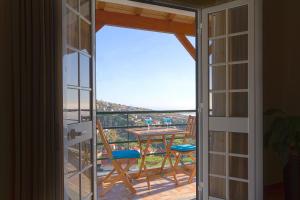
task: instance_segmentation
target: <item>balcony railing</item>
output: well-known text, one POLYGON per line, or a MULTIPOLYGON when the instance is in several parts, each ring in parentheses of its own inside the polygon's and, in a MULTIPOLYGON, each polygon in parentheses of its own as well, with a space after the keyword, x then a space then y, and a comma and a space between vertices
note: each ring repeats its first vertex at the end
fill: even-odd
MULTIPOLYGON (((97 118, 101 121, 103 128, 107 133, 108 141, 116 150, 133 148, 137 148, 137 141, 135 137, 127 132, 126 129, 133 128, 138 128, 147 127, 144 118, 151 117, 153 121, 152 127, 163 127, 168 126, 163 123, 163 117, 169 117, 173 120, 171 126, 175 126, 179 129, 184 129, 186 125, 186 121, 189 115, 195 115, 196 111, 194 110, 162 110, 156 111, 150 110, 148 111, 124 111, 102 112, 97 112, 97 118)), ((98 172, 103 170, 103 166, 107 159, 103 145, 99 139, 97 139, 97 154, 98 172)), ((162 150, 164 149, 163 144, 157 144, 156 149, 149 153, 149 155, 158 155, 163 156, 165 152, 162 150)), ((178 137, 174 139, 179 141, 183 137, 178 137)))

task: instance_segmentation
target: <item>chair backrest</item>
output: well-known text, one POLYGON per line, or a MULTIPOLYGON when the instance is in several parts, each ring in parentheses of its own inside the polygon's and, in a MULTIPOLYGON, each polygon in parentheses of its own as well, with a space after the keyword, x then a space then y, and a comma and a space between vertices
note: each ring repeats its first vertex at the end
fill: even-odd
POLYGON ((189 116, 187 121, 187 125, 185 131, 185 139, 190 138, 195 138, 196 136, 196 117, 194 116, 189 116))
POLYGON ((99 119, 97 119, 96 123, 96 127, 98 130, 98 136, 100 137, 102 144, 103 142, 104 147, 106 150, 108 154, 108 156, 111 160, 112 158, 112 150, 106 137, 104 133, 104 131, 102 127, 101 123, 99 119))

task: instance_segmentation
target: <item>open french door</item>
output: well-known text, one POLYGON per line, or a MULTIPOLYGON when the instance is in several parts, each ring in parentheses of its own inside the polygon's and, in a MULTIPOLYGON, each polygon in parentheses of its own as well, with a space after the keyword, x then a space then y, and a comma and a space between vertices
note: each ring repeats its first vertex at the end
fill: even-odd
POLYGON ((62 25, 63 63, 63 96, 64 118, 64 199, 70 200, 89 199, 97 199, 96 188, 96 128, 95 123, 96 119, 95 104, 95 41, 94 43, 95 33, 94 23, 95 15, 95 0, 62 0, 62 17, 63 21, 62 25))
POLYGON ((261 156, 261 129, 260 122, 261 118, 260 111, 262 102, 260 96, 261 87, 259 71, 261 66, 258 63, 255 51, 255 28, 254 1, 250 0, 238 0, 216 6, 206 8, 201 11, 202 25, 202 94, 203 106, 202 113, 203 123, 202 127, 203 135, 203 185, 203 199, 232 200, 247 200, 262 199, 260 189, 261 185, 260 168, 261 156))

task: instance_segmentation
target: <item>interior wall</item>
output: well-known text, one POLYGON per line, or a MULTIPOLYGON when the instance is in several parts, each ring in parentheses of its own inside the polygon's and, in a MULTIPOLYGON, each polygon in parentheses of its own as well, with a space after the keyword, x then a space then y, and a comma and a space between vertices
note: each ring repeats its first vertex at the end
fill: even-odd
MULTIPOLYGON (((264 49, 263 48, 264 58, 263 78, 264 84, 264 110, 267 110, 271 108, 278 108, 286 111, 290 115, 300 115, 300 108, 299 104, 300 100, 300 94, 299 90, 300 80, 299 76, 300 74, 299 58, 300 50, 299 48, 300 44, 300 28, 300 14, 296 0, 277 1, 269 0, 264 0, 263 5, 263 21, 264 27, 263 31, 264 49)), ((276 183, 282 181, 282 166, 277 155, 269 150, 265 150, 264 155, 264 184, 267 185, 276 183)))

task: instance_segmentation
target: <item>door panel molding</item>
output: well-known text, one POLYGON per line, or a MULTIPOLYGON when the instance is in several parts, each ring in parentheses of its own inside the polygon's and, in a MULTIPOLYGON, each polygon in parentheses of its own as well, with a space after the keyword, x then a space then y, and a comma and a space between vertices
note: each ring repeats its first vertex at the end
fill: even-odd
POLYGON ((209 127, 211 127, 210 130, 215 131, 220 131, 233 132, 248 133, 248 118, 239 118, 221 117, 212 117, 214 118, 209 118, 209 127))

